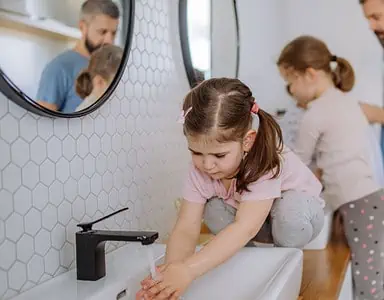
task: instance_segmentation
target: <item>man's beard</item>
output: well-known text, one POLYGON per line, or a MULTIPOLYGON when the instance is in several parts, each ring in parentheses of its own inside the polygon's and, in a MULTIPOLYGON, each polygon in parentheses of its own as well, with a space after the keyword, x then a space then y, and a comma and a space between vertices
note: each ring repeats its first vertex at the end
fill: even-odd
POLYGON ((85 46, 86 48, 89 53, 90 54, 91 54, 102 46, 102 44, 100 44, 96 45, 91 42, 88 38, 89 37, 86 37, 85 42, 85 46))
POLYGON ((380 31, 376 31, 374 32, 380 43, 383 48, 384 48, 384 32, 380 31))

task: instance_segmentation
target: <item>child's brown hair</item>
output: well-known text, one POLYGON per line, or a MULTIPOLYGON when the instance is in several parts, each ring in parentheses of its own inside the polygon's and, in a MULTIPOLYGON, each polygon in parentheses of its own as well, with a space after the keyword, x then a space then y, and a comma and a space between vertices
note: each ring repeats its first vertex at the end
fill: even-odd
POLYGON ((284 47, 277 62, 277 66, 288 69, 292 68, 294 71, 305 72, 308 68, 312 68, 316 70, 322 70, 332 76, 335 87, 345 92, 352 90, 355 82, 355 77, 353 68, 349 62, 346 59, 332 55, 326 44, 322 41, 312 36, 304 35, 293 40, 284 47), (334 71, 331 67, 331 62, 336 62, 337 65, 334 71))
MULTIPOLYGON (((246 134, 252 128, 253 115, 251 111, 255 103, 255 100, 250 89, 238 79, 222 78, 212 78, 204 81, 192 89, 184 99, 183 110, 190 112, 185 116, 184 127, 184 135, 189 136, 207 135, 220 142, 237 141, 242 142, 246 134)), ((248 189, 247 186, 269 172, 273 171, 273 178, 277 177, 281 170, 281 159, 280 155, 283 148, 282 135, 281 129, 272 116, 263 110, 259 109, 257 113, 259 120, 259 126, 254 144, 241 163, 237 176, 237 190, 240 192, 248 189)))
POLYGON ((104 45, 92 53, 89 63, 88 67, 81 72, 78 76, 76 80, 76 91, 79 96, 83 99, 87 97, 91 94, 94 87, 92 82, 93 78, 97 75, 101 76, 104 80, 109 81, 114 77, 118 70, 120 66, 123 54, 123 50, 119 47, 114 45, 104 45))

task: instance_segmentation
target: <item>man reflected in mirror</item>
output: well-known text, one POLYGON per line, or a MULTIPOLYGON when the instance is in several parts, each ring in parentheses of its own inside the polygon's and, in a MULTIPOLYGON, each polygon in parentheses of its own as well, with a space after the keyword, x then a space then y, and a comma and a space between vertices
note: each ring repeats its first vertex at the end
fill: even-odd
POLYGON ((76 43, 75 47, 60 54, 46 65, 40 79, 36 100, 41 105, 51 110, 66 113, 73 113, 83 100, 79 96, 75 90, 75 86, 76 78, 83 69, 87 68, 91 54, 103 45, 114 43, 119 21, 120 12, 118 6, 111 0, 88 0, 83 3, 81 9, 79 27, 81 34, 81 39, 76 43))

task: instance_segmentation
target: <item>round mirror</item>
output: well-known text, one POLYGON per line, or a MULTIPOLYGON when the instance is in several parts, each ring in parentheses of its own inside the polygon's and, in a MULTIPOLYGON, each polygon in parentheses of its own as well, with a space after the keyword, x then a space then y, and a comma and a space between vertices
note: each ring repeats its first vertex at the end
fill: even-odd
POLYGON ((206 79, 214 77, 226 77, 235 78, 238 76, 239 58, 239 30, 236 0, 179 0, 179 23, 181 44, 184 62, 188 79, 191 87, 206 79))
POLYGON ((82 116, 95 110, 103 104, 110 96, 116 87, 124 71, 127 62, 130 49, 133 30, 134 16, 134 0, 28 0, 16 1, 0 0, 0 44, 6 45, 0 55, 0 89, 10 99, 26 109, 40 115, 70 118, 82 116))

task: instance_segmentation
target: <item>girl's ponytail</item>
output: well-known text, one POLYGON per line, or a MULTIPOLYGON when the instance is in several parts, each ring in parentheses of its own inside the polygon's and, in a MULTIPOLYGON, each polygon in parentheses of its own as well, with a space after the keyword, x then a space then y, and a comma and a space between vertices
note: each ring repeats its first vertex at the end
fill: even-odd
POLYGON ((345 59, 340 57, 332 56, 331 59, 331 65, 333 62, 337 63, 336 69, 332 70, 332 78, 334 83, 337 88, 344 92, 348 92, 351 91, 354 85, 355 81, 355 76, 353 68, 349 62, 345 59))
POLYGON ((273 171, 273 178, 277 177, 281 170, 281 157, 280 157, 283 147, 283 141, 281 128, 271 115, 264 111, 259 109, 257 113, 259 120, 259 127, 257 131, 256 138, 251 149, 246 155, 240 167, 240 170, 237 177, 237 190, 240 191, 248 190, 247 186, 251 183, 256 181, 261 177, 271 171, 273 171))

